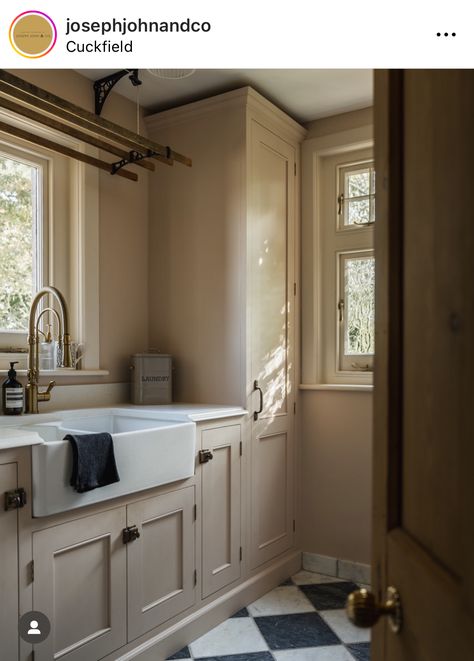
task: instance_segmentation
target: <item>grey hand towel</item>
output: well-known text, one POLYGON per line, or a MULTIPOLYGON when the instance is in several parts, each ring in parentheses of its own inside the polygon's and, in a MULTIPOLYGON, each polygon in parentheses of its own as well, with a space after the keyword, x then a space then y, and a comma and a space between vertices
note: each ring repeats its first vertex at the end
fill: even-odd
POLYGON ((73 457, 73 465, 70 483, 77 492, 81 493, 114 483, 120 480, 116 464, 112 436, 108 433, 77 434, 69 434, 63 438, 71 443, 73 457))

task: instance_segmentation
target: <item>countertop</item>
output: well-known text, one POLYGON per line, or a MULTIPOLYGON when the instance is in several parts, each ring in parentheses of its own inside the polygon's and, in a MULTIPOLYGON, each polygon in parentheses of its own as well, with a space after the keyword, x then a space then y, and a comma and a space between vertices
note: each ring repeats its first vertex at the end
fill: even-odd
POLYGON ((118 411, 139 411, 146 417, 157 417, 158 419, 181 422, 196 422, 209 421, 232 417, 238 417, 246 415, 247 411, 241 407, 235 406, 199 404, 177 404, 145 406, 126 404, 121 405, 80 409, 70 409, 53 412, 34 414, 25 414, 17 416, 10 416, 0 415, 0 450, 18 447, 35 445, 43 443, 42 439, 35 431, 22 429, 23 426, 53 422, 67 418, 81 417, 85 414, 90 415, 118 411))
POLYGON ((34 431, 25 431, 20 428, 6 427, 2 427, 0 430, 0 450, 26 446, 30 446, 43 443, 43 439, 34 431))
POLYGON ((172 419, 171 416, 177 416, 176 419, 186 419, 190 421, 197 422, 246 415, 247 411, 241 407, 222 405, 192 404, 187 404, 173 403, 175 404, 150 406, 134 405, 125 405, 115 408, 123 408, 144 411, 149 411, 158 412, 163 415, 168 419, 172 419))

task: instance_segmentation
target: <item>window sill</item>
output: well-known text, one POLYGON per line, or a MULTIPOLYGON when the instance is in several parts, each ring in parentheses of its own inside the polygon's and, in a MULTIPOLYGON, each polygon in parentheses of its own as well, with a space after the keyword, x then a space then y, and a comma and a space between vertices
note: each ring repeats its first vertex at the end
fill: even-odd
POLYGON ((300 384, 298 389, 302 390, 340 391, 373 392, 373 384, 300 384))
MULTIPOLYGON (((83 370, 71 368, 61 368, 63 369, 51 370, 44 370, 40 371, 40 377, 50 376, 56 378, 61 377, 70 378, 100 376, 105 376, 109 375, 109 370, 93 369, 87 369, 83 370)), ((16 370, 17 376, 27 376, 27 370, 23 369, 20 369, 16 370)), ((8 375, 8 370, 4 369, 0 369, 0 375, 8 375)))

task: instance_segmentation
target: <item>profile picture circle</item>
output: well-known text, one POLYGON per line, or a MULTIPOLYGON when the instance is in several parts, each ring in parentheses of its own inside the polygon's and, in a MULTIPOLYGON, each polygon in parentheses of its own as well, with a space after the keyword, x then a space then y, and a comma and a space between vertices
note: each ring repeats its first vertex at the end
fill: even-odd
POLYGON ((45 614, 40 611, 29 611, 19 618, 18 628, 19 634, 22 639, 29 643, 35 644, 43 642, 49 635, 51 630, 51 624, 49 619, 45 614))
POLYGON ((32 10, 21 13, 12 21, 9 31, 9 36, 12 47, 16 52, 24 57, 31 58, 39 58, 48 54, 55 45, 57 37, 57 30, 53 21, 48 15, 43 12, 32 10))

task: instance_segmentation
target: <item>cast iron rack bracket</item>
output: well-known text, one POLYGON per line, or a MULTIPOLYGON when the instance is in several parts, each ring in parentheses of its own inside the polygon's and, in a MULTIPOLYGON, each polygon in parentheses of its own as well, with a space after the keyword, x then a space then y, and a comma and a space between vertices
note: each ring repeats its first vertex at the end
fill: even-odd
MULTIPOLYGON (((149 158, 156 156, 163 156, 163 154, 156 152, 152 150, 147 150, 143 153, 136 150, 131 150, 128 155, 119 161, 112 163, 111 170, 112 175, 116 174, 120 169, 128 165, 135 163, 144 159, 149 158)), ((165 156, 166 159, 171 159, 171 148, 167 146, 165 156)))
POLYGON ((95 96, 95 114, 100 116, 105 102, 109 94, 113 88, 125 75, 129 74, 129 79, 134 87, 141 85, 142 83, 138 76, 138 69, 125 69, 109 75, 97 80, 93 83, 93 87, 95 96))
MULTIPOLYGON (((175 162, 188 167, 192 167, 192 159, 161 144, 110 121, 26 81, 5 70, 0 69, 0 107, 79 140, 114 156, 129 161, 129 151, 133 150, 144 156, 140 160, 136 160, 136 165, 154 172, 153 159, 172 167, 175 162), (147 158, 152 154, 152 159, 147 158)), ((0 121, 0 131, 97 168, 111 174, 113 163, 73 148, 5 121, 0 121)), ((131 181, 138 181, 138 174, 123 167, 115 170, 116 174, 131 181)), ((130 69, 124 72, 131 75, 130 69)))

